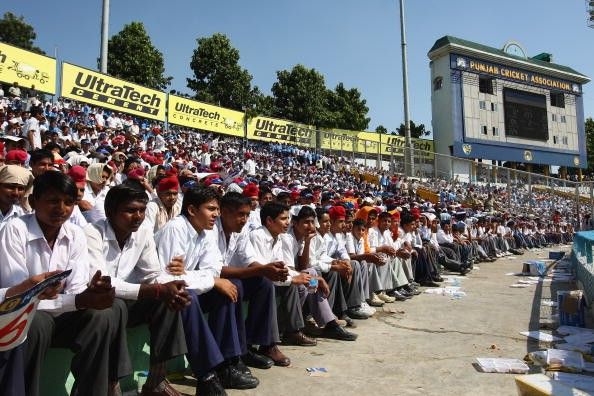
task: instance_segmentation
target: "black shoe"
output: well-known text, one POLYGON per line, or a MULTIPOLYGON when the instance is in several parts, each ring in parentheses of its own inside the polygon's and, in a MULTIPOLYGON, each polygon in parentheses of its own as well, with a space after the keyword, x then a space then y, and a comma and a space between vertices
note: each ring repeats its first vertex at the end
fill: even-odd
POLYGON ((241 357, 241 359, 247 366, 260 369, 267 369, 271 368, 274 364, 273 360, 263 355, 259 354, 255 351, 249 347, 247 354, 241 357))
POLYGON ((445 280, 440 276, 438 276, 433 279, 436 282, 442 282, 445 280))
POLYGON ((460 275, 464 276, 465 275, 472 270, 466 266, 462 266, 460 269, 460 275))
POLYGON ((332 326, 326 326, 323 330, 321 336, 325 338, 334 339, 344 341, 355 341, 358 337, 356 334, 349 332, 340 326, 336 325, 332 326))
POLYGON ((418 295, 422 292, 415 287, 410 285, 406 285, 401 288, 401 290, 405 290, 406 292, 412 296, 418 295))
POLYGON ((340 319, 345 321, 346 323, 346 327, 352 328, 356 328, 357 326, 353 319, 345 313, 340 318, 340 319))
POLYGON ((196 396, 228 396, 222 385, 219 379, 216 374, 212 373, 203 379, 198 381, 197 385, 197 389, 196 396))
POLYGON ((227 365, 219 370, 218 371, 219 378, 223 388, 228 389, 252 389, 257 387, 259 383, 259 380, 251 375, 245 374, 240 371, 236 365, 230 364, 232 365, 227 365))
POLYGON ((252 376, 252 372, 251 371, 248 367, 243 361, 242 359, 239 359, 237 363, 236 362, 236 367, 242 374, 252 376))
POLYGON ((358 311, 358 309, 350 309, 347 311, 348 317, 349 317, 353 319, 360 320, 365 320, 369 318, 369 316, 363 313, 358 311))
POLYGON ((394 290, 393 293, 392 297, 395 298, 396 301, 405 301, 412 298, 413 295, 406 292, 402 290, 394 290))

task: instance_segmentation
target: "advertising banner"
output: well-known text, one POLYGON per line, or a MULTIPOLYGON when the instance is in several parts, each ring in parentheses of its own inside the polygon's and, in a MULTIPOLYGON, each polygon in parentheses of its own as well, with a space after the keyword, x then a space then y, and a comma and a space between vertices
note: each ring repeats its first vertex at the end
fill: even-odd
POLYGON ((166 93, 151 89, 97 72, 66 63, 62 63, 62 80, 61 95, 67 98, 107 108, 129 114, 161 121, 165 121, 166 93))
POLYGON ((249 139, 273 142, 286 143, 315 148, 316 144, 316 131, 314 126, 305 125, 289 121, 265 117, 255 117, 248 122, 247 137, 249 139))
POLYGON ((168 123, 224 134, 240 137, 244 136, 243 120, 244 114, 240 112, 173 95, 169 95, 168 106, 168 123))
POLYGON ((55 94, 56 80, 56 59, 41 55, 12 46, 4 43, 0 43, 0 81, 12 84, 16 81, 19 86, 28 89, 33 88, 38 91, 44 92, 53 95, 55 94))

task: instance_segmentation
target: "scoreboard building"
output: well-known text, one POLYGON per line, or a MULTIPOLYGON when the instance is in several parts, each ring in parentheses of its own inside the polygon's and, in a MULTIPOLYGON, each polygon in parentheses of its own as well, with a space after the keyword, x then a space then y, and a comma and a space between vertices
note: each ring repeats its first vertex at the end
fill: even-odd
MULTIPOLYGON (((512 41, 507 43, 502 50, 449 36, 444 36, 436 41, 429 53, 432 88, 432 125, 434 138, 435 152, 464 158, 498 161, 583 168, 587 167, 586 156, 582 85, 590 81, 588 77, 568 67, 552 63, 550 54, 545 53, 529 58, 520 44, 512 41)), ((454 173, 468 173, 468 166, 456 165, 466 169, 454 169, 454 173)), ((450 168, 450 161, 444 161, 437 166, 450 168)))

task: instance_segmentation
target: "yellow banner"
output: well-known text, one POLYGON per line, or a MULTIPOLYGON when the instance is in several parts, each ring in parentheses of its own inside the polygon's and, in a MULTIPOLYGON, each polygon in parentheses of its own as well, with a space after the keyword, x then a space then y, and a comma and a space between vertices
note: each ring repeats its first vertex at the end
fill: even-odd
MULTIPOLYGON (((377 153, 380 146, 382 156, 404 156, 405 141, 405 137, 394 135, 383 135, 373 132, 362 132, 334 129, 331 130, 321 132, 321 149, 352 151, 354 146, 356 152, 362 154, 366 153, 370 154, 377 153)), ((413 149, 428 152, 424 158, 433 158, 433 152, 434 148, 432 140, 412 138, 413 149)))
POLYGON ((0 43, 0 81, 12 84, 16 81, 20 87, 36 90, 54 95, 56 83, 56 59, 38 54, 15 47, 4 43, 0 43))
POLYGON ((169 95, 168 106, 168 119, 169 123, 213 132, 241 137, 244 135, 243 126, 243 113, 236 111, 204 103, 172 95, 169 95))
POLYGON ((290 121, 264 117, 255 117, 248 122, 247 138, 249 139, 273 142, 286 143, 315 148, 316 144, 316 132, 315 127, 307 125, 296 123, 290 121))
POLYGON ((64 97, 134 115, 161 121, 165 120, 166 97, 165 93, 138 85, 97 72, 66 63, 62 63, 62 80, 61 95, 64 97))

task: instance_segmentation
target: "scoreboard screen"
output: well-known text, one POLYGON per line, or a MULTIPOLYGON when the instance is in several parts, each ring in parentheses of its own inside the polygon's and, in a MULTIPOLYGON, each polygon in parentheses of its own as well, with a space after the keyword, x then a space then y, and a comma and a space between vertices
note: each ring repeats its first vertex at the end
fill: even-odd
POLYGON ((529 92, 513 89, 503 88, 504 104, 505 132, 506 136, 520 138, 543 141, 549 140, 548 127, 548 122, 546 100, 546 96, 529 92))

